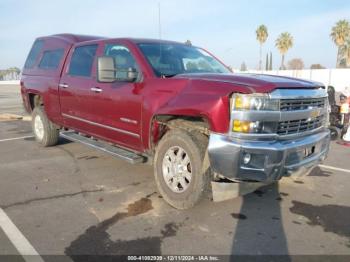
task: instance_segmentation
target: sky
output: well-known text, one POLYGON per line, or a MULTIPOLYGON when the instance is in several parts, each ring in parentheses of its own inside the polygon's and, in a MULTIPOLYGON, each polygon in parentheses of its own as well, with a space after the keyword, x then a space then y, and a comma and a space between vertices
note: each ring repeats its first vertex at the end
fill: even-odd
POLYGON ((259 59, 259 45, 256 39, 255 29, 261 24, 265 24, 268 28, 269 36, 263 47, 263 62, 267 52, 272 52, 273 58, 273 67, 277 69, 280 65, 281 56, 275 46, 275 40, 281 32, 288 32, 294 37, 294 45, 286 55, 286 61, 295 58, 302 58, 307 69, 312 64, 318 63, 330 68, 335 67, 337 49, 329 35, 332 27, 339 19, 346 19, 350 21, 350 0, 344 0, 233 0, 119 0, 62 0, 58 1, 52 0, 0 0, 0 69, 16 66, 22 68, 33 41, 36 37, 60 33, 71 33, 97 35, 112 37, 128 37, 159 38, 159 25, 158 6, 160 6, 161 38, 183 42, 189 39, 193 45, 200 46, 212 52, 225 63, 235 68, 239 68, 244 61, 249 69, 257 69, 259 59))

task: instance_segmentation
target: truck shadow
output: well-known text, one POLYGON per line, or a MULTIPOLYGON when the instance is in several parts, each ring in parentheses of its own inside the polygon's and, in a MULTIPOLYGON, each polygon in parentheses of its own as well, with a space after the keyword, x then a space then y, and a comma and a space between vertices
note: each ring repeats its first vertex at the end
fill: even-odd
POLYGON ((59 139, 58 143, 59 145, 63 145, 68 144, 73 142, 69 140, 60 136, 59 139))
MULTIPOLYGON (((281 209, 280 205, 287 193, 279 192, 278 182, 259 189, 250 194, 243 196, 243 202, 239 214, 231 214, 234 219, 238 219, 233 240, 231 254, 234 255, 288 255, 288 247, 282 221, 281 209)), ((285 261, 289 261, 288 257, 284 257, 285 261)))

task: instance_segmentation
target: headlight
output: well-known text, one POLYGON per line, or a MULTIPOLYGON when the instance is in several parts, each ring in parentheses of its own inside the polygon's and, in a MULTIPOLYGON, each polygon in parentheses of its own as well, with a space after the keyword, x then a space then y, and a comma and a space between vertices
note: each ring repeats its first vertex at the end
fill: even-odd
POLYGON ((268 95, 262 94, 245 95, 243 94, 234 94, 232 98, 233 110, 255 110, 274 111, 279 110, 279 100, 274 99, 270 99, 268 95))
POLYGON ((250 95, 242 94, 234 94, 231 98, 231 117, 232 122, 231 127, 231 131, 237 133, 263 134, 268 134, 276 132, 276 123, 272 122, 260 121, 243 121, 235 118, 235 114, 237 114, 237 111, 278 111, 280 106, 278 99, 272 99, 266 94, 248 94, 250 95))

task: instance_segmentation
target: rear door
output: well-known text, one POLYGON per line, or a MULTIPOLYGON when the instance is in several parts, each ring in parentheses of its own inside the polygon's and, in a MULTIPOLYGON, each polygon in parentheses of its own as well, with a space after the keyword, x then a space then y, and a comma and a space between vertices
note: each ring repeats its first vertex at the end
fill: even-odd
POLYGON ((93 105, 91 105, 91 96, 95 96, 91 89, 95 84, 96 72, 96 52, 99 44, 89 44, 87 45, 79 45, 72 49, 68 57, 68 61, 71 61, 66 66, 62 75, 59 85, 61 112, 65 125, 76 130, 86 133, 91 134, 95 133, 94 126, 89 123, 95 121, 94 116, 93 105))

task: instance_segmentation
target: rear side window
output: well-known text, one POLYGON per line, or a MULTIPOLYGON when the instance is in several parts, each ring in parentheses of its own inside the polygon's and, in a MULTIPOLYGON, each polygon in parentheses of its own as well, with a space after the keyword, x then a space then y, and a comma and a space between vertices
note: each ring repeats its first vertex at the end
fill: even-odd
POLYGON ((91 71, 93 63, 97 48, 97 45, 85 45, 87 46, 82 46, 75 48, 71 60, 68 73, 69 75, 78 76, 85 76, 87 77, 91 75, 91 71))
POLYGON ((59 65, 63 55, 64 51, 63 49, 55 49, 57 50, 53 50, 45 51, 39 65, 39 68, 48 70, 53 69, 57 69, 59 65))
POLYGON ((42 49, 44 42, 43 40, 36 40, 33 45, 30 51, 24 66, 24 68, 32 68, 35 64, 42 49))

